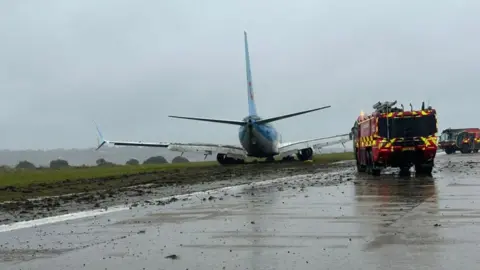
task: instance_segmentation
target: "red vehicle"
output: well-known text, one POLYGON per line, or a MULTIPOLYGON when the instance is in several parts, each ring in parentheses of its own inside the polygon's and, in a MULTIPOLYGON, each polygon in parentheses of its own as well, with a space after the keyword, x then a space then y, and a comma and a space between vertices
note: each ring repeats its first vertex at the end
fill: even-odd
POLYGON ((422 102, 422 109, 418 110, 404 110, 402 104, 402 108, 393 107, 397 102, 379 102, 372 107, 376 110, 371 114, 367 116, 362 114, 357 118, 351 131, 351 138, 353 142, 354 151, 357 164, 357 170, 360 172, 367 172, 374 175, 379 175, 384 168, 389 167, 400 168, 400 174, 404 175, 409 174, 410 167, 415 166, 416 174, 424 174, 431 175, 437 150, 437 139, 436 134, 438 130, 437 125, 436 110, 431 107, 426 108, 422 102))
POLYGON ((439 142, 439 148, 445 151, 446 154, 452 154, 459 150, 462 153, 469 153, 473 152, 477 153, 480 148, 480 128, 471 128, 453 129, 449 128, 442 131, 439 142))
POLYGON ((471 128, 473 129, 467 129, 464 131, 458 134, 456 141, 456 144, 462 154, 464 154, 473 152, 477 154, 480 148, 480 129, 476 128, 475 129, 471 128))

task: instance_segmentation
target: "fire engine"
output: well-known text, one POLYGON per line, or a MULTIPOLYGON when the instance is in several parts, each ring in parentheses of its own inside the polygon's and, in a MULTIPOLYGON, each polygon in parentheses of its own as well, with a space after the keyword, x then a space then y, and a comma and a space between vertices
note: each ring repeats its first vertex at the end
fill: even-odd
POLYGON ((465 154, 475 152, 473 153, 478 153, 478 152, 480 148, 480 130, 476 128, 474 129, 468 129, 458 134, 456 141, 456 144, 460 151, 465 154))
POLYGON ((480 148, 480 128, 467 128, 455 129, 449 128, 444 130, 443 130, 439 139, 439 148, 445 151, 446 154, 452 154, 459 150, 462 153, 469 153, 473 152, 477 153, 480 148))
POLYGON ((379 102, 373 105, 374 112, 367 116, 362 112, 355 122, 351 130, 351 137, 353 141, 353 145, 358 172, 365 172, 375 175, 379 175, 383 169, 389 167, 400 168, 400 175, 409 175, 411 166, 415 166, 415 171, 417 175, 422 174, 431 175, 437 150, 437 139, 436 134, 438 130, 437 125, 436 110, 430 106, 426 109, 423 101, 421 110, 414 110, 410 103, 411 110, 405 110, 403 105, 399 108, 394 106, 398 101, 390 102, 379 102))

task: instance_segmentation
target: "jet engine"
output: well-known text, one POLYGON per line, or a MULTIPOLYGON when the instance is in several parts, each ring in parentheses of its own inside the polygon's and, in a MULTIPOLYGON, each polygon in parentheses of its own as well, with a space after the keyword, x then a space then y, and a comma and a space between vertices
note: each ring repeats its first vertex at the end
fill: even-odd
POLYGON ((311 147, 300 150, 297 154, 297 158, 302 161, 311 160, 313 156, 313 149, 311 147))

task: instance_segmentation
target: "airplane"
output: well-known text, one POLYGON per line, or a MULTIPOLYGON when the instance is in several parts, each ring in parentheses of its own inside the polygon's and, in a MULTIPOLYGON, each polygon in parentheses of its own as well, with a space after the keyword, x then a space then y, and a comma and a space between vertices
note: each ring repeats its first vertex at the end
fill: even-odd
POLYGON ((185 143, 151 142, 113 141, 104 139, 100 130, 97 124, 97 130, 100 137, 101 141, 96 150, 100 149, 104 144, 110 144, 121 146, 158 147, 166 148, 172 151, 177 151, 182 153, 187 152, 203 153, 206 157, 216 152, 218 163, 223 165, 244 163, 247 157, 260 158, 266 158, 267 161, 274 161, 274 157, 279 157, 283 160, 291 161, 295 159, 294 154, 301 161, 312 160, 314 151, 322 147, 340 143, 345 147, 344 143, 350 140, 348 133, 334 136, 314 139, 310 139, 292 142, 282 142, 282 136, 272 124, 272 122, 308 113, 325 109, 331 107, 330 105, 322 107, 264 119, 260 117, 257 113, 253 90, 247 34, 244 30, 244 38, 248 103, 248 108, 249 114, 241 121, 191 117, 177 116, 168 115, 172 118, 184 119, 217 123, 239 126, 238 138, 241 145, 228 145, 201 143, 185 143), (340 140, 314 144, 313 142, 337 137, 345 137, 340 140))

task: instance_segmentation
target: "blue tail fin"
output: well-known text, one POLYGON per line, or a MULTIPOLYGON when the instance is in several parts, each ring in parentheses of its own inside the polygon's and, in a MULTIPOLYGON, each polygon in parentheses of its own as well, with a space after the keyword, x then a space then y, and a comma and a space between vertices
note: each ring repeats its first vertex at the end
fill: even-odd
POLYGON ((247 79, 248 93, 249 116, 256 116, 257 114, 255 102, 254 98, 252 80, 250 64, 247 35, 246 31, 244 31, 245 54, 246 68, 247 79))
MULTIPOLYGON (((248 94, 249 116, 258 116, 255 103, 253 91, 252 80, 248 47, 247 34, 245 30, 244 34, 245 52, 246 67, 248 94)), ((204 118, 193 117, 173 116, 168 117, 192 120, 211 122, 242 126, 248 125, 246 121, 236 121, 216 119, 204 118)), ((331 107, 329 106, 325 106, 323 107, 289 114, 255 121, 256 123, 263 124, 272 122, 312 112, 331 107)))

